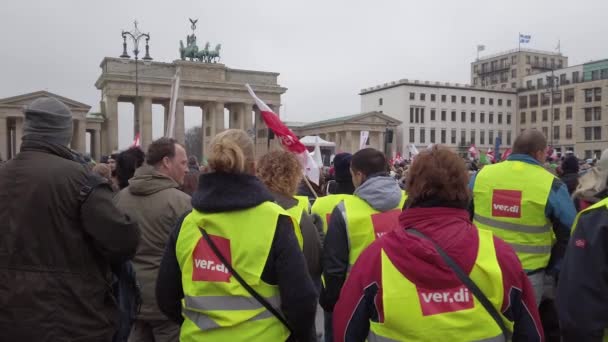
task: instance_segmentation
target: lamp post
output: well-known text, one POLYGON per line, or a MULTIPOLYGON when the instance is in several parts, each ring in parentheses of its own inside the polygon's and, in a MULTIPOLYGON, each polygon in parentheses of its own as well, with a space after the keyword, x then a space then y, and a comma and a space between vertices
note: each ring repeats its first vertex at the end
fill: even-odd
POLYGON ((555 134, 554 127, 554 95, 560 91, 559 88, 558 77, 554 75, 554 69, 551 70, 551 75, 546 77, 547 81, 547 86, 545 92, 550 95, 550 126, 551 124, 550 133, 550 144, 553 149, 554 147, 554 132, 555 134))
POLYGON ((149 33, 143 33, 139 30, 137 21, 135 19, 134 24, 134 29, 131 31, 122 31, 121 35, 123 39, 123 54, 119 57, 126 59, 131 59, 127 51, 127 37, 131 38, 131 41, 133 45, 133 51, 135 62, 135 91, 134 114, 134 131, 136 138, 140 133, 139 93, 138 88, 138 67, 139 43, 142 38, 145 38, 145 56, 142 58, 145 64, 151 63, 152 59, 149 54, 149 41, 150 37, 149 33))

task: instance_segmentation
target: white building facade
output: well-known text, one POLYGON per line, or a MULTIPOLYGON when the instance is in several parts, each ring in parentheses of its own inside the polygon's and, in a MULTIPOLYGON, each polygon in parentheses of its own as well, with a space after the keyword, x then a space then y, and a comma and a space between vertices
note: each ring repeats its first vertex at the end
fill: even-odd
POLYGON ((496 138, 501 140, 501 152, 510 147, 516 136, 517 95, 514 90, 497 90, 477 88, 466 85, 423 81, 410 81, 405 79, 361 90, 361 112, 376 111, 383 113, 403 122, 396 130, 396 150, 408 157, 409 153, 408 145, 413 145, 420 149, 432 144, 440 144, 445 145, 464 155, 471 144, 475 144, 480 151, 484 153, 491 147, 495 146, 496 138))

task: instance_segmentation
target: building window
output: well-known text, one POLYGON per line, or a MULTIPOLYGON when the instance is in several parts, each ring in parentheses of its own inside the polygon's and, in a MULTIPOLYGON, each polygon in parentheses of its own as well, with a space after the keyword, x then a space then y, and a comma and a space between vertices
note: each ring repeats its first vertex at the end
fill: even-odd
POLYGON ((530 55, 526 55, 526 64, 531 64, 531 57, 530 55))
POLYGON ((475 112, 471 112, 470 115, 470 121, 471 123, 475 123, 476 121, 476 116, 475 112))
POLYGON ((503 100, 502 99, 498 99, 497 102, 498 102, 498 106, 502 106, 503 104, 503 100))
POLYGON ((579 83, 579 73, 580 72, 576 71, 572 73, 572 83, 579 83))
POLYGON ((592 102, 593 100, 593 89, 586 89, 584 90, 585 102, 592 102))
POLYGON ((470 143, 472 144, 476 144, 476 132, 475 130, 471 130, 470 133, 470 143))
POLYGON ((447 111, 443 110, 441 112, 441 121, 446 121, 446 112, 447 111))
POLYGON ((512 102, 509 98, 507 101, 507 107, 511 107, 512 103, 512 102))
POLYGON ((512 136, 512 132, 511 131, 507 131, 507 140, 506 144, 509 145, 511 145, 512 136))
POLYGON ((511 84, 511 88, 514 89, 518 88, 517 87, 517 83, 516 82, 512 82, 511 84))
POLYGON ((414 123, 414 108, 412 107, 410 107, 410 123, 414 123))
POLYGON ((414 127, 410 127, 409 130, 409 142, 411 143, 415 143, 415 129, 414 127))
POLYGON ((502 124, 503 115, 504 114, 500 113, 498 115, 498 124, 502 124))
POLYGON ((506 118, 507 118, 506 122, 508 126, 509 125, 511 124, 511 114, 507 114, 506 118))
POLYGON ((526 75, 530 75, 531 73, 531 69, 530 68, 526 68, 526 75))
POLYGON ((480 114, 480 123, 485 123, 485 114, 486 113, 482 112, 480 114))
POLYGON ((546 127, 542 127, 542 131, 543 135, 547 138, 549 137, 548 134, 548 128, 546 127))
POLYGON ((499 130, 498 133, 498 137, 497 135, 498 141, 499 139, 502 143, 503 137, 502 130, 499 130))
POLYGON ((553 139, 558 140, 560 139, 560 127, 558 126, 553 126, 553 139))
POLYGON ((451 139, 450 137, 451 144, 455 145, 456 143, 456 129, 452 129, 451 132, 451 139))
POLYGON ((572 139, 572 125, 566 125, 566 139, 572 139))
POLYGON ((485 132, 486 131, 482 130, 480 132, 480 142, 479 140, 480 145, 485 145, 485 132))
POLYGON ((464 122, 462 123, 466 122, 466 112, 461 112, 461 122, 464 122))
POLYGON ((529 106, 530 108, 534 108, 538 106, 538 94, 533 94, 529 96, 529 106))
POLYGON ((415 123, 419 123, 420 120, 419 115, 419 109, 421 108, 415 108, 415 123))
POLYGON ((526 88, 529 89, 533 89, 532 80, 528 80, 527 82, 526 80, 526 88))
POLYGON ((441 102, 445 103, 446 101, 447 96, 445 95, 441 95, 441 102))
POLYGON ((594 80, 599 80, 600 76, 599 78, 599 70, 595 70, 591 72, 591 78, 592 82, 594 80))
POLYGON ((431 109, 430 114, 430 119, 431 121, 435 121, 436 119, 436 111, 435 109, 431 109))
POLYGON ((451 101, 452 103, 456 103, 457 97, 454 95, 451 96, 451 101))
POLYGON ((536 123, 537 119, 537 114, 536 116, 537 112, 535 111, 531 111, 531 123, 536 123))
POLYGON ((430 143, 435 143, 435 128, 431 128, 430 131, 430 143))
POLYGON ((608 79, 608 69, 602 69, 601 72, 601 79, 608 79))
POLYGON ((463 146, 466 145, 466 132, 465 130, 461 130, 460 146, 461 145, 463 146))
POLYGON ((592 121, 593 111, 593 109, 591 108, 585 108, 584 111, 584 117, 586 122, 591 121, 592 121))
POLYGON ((585 141, 591 141, 592 139, 592 127, 585 127, 584 130, 584 137, 585 141))
POLYGON ((573 109, 572 107, 566 107, 566 120, 568 120, 572 119, 572 115, 573 109))
POLYGON ((593 117, 594 115, 594 120, 599 121, 601 120, 601 107, 593 107, 594 111, 593 117))
POLYGON ((442 129, 441 132, 441 144, 445 144, 446 142, 446 129, 442 129))
POLYGON ((414 92, 410 92, 409 96, 410 100, 415 100, 415 94, 414 92))
POLYGON ((526 122, 526 112, 521 112, 520 115, 520 124, 525 124, 526 122))
POLYGON ((555 121, 559 121, 560 119, 560 108, 554 108, 553 116, 553 120, 555 121))
POLYGON ((594 91, 594 95, 595 101, 601 101, 601 88, 595 88, 594 91))
POLYGON ((541 96, 541 106, 545 106, 549 105, 550 101, 550 95, 547 93, 542 93, 541 96))
POLYGON ((452 122, 456 122, 456 111, 452 111, 451 114, 451 120, 452 122))
POLYGON ((513 65, 517 63, 517 55, 513 55, 512 57, 511 55, 511 64, 513 65))
POLYGON ((541 89, 543 86, 543 78, 538 78, 537 81, 537 89, 541 89))
POLYGON ((560 83, 561 85, 565 85, 567 81, 566 76, 566 74, 561 74, 560 77, 560 83))
POLYGON ((601 126, 596 126, 592 128, 594 129, 593 130, 594 140, 601 140, 601 126))
POLYGON ((422 93, 420 93, 420 101, 425 101, 425 98, 426 94, 422 93))
POLYGON ((492 144, 494 140, 494 131, 490 130, 488 133, 488 144, 492 144))
POLYGON ((436 95, 435 94, 431 94, 430 97, 431 97, 431 101, 434 102, 436 101, 436 95))
POLYGON ((379 106, 382 106, 383 104, 383 98, 379 98, 379 102, 378 100, 379 104, 379 106))
POLYGON ((528 97, 524 95, 525 96, 519 96, 519 108, 522 109, 526 108, 528 107, 527 102, 528 104, 528 97))
POLYGON ((517 76, 517 69, 512 69, 511 72, 511 78, 516 78, 517 76))
POLYGON ((476 97, 471 97, 470 102, 472 104, 476 104, 476 97))
POLYGON ((590 159, 594 156, 593 155, 591 150, 585 150, 584 153, 584 157, 585 155, 584 159, 590 159))
POLYGON ((556 104, 561 104, 562 102, 562 94, 561 89, 560 91, 554 92, 553 95, 553 103, 556 104))
POLYGON ((547 109, 543 109, 542 112, 542 122, 547 122, 548 120, 548 111, 547 109))
POLYGON ((421 123, 424 123, 425 119, 424 110, 424 108, 420 108, 421 118, 421 123))
POLYGON ((564 98, 565 103, 570 103, 574 101, 575 97, 574 87, 569 89, 565 89, 564 91, 564 95, 565 99, 564 98))
POLYGON ((488 102, 489 100, 489 105, 492 106, 493 106, 494 99, 493 98, 489 98, 488 102))
POLYGON ((425 143, 425 128, 420 128, 420 132, 419 130, 420 136, 420 143, 425 143))
POLYGON ((484 97, 480 97, 480 103, 481 105, 485 105, 485 98, 484 97))
POLYGON ((494 115, 491 111, 489 114, 489 124, 493 124, 493 121, 494 115))
POLYGON ((461 96, 461 102, 462 104, 466 104, 466 96, 461 96))

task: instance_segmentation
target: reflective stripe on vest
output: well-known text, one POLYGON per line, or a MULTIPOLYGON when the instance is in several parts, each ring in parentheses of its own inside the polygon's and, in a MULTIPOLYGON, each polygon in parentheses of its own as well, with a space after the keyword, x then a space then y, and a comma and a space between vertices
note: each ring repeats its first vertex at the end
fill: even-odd
POLYGON ((344 198, 337 206, 342 214, 346 226, 349 248, 349 261, 348 272, 364 249, 368 247, 375 239, 392 230, 399 228, 399 223, 398 218, 407 196, 403 191, 400 203, 393 209, 385 212, 381 212, 373 208, 366 202, 357 196, 352 195, 344 198))
MULTIPOLYGON (((369 341, 504 341, 501 329, 492 317, 470 291, 462 284, 452 288, 426 289, 405 277, 395 266, 386 252, 381 249, 381 259, 382 291, 376 301, 381 300, 383 310, 378 316, 384 321, 380 322, 370 321, 369 341)), ((496 256, 492 232, 478 229, 479 241, 477 256, 475 263, 469 275, 489 300, 499 311, 503 305, 504 294, 502 272, 496 256)), ((502 316, 503 321, 509 330, 513 331, 513 322, 502 316)))
POLYGON ((606 198, 592 205, 578 213, 573 224, 571 234, 572 235, 578 224, 578 223, 580 216, 589 211, 599 208, 607 208, 608 206, 608 198, 606 198))
POLYGON ((320 216, 322 220, 323 224, 323 232, 327 233, 329 221, 329 217, 330 217, 337 204, 341 201, 346 197, 351 195, 343 194, 336 194, 332 195, 329 195, 316 199, 311 208, 311 212, 320 216))
POLYGON ((280 215, 288 216, 287 212, 274 203, 266 202, 253 208, 222 213, 204 213, 194 210, 185 218, 179 232, 176 247, 176 256, 182 275, 182 283, 184 294, 182 302, 182 313, 185 319, 180 330, 180 341, 220 340, 247 341, 259 339, 270 340, 286 340, 290 334, 283 324, 245 290, 215 255, 200 233, 199 227, 203 227, 225 257, 251 287, 280 311, 279 294, 278 287, 264 282, 261 278, 276 230, 276 226, 280 215))
POLYGON ((477 175, 473 189, 475 215, 474 222, 478 228, 491 230, 494 234, 508 243, 514 248, 525 271, 531 271, 547 267, 553 242, 552 225, 545 212, 548 199, 555 177, 540 166, 518 161, 507 161, 484 167, 477 175))

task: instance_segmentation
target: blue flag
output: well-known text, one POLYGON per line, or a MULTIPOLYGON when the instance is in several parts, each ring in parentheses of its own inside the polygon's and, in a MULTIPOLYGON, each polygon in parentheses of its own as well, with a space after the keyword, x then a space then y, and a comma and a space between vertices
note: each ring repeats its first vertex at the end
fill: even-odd
POLYGON ((529 35, 519 34, 519 42, 522 43, 529 43, 531 39, 531 35, 529 35))

